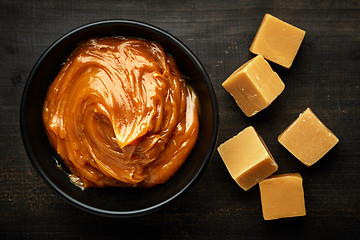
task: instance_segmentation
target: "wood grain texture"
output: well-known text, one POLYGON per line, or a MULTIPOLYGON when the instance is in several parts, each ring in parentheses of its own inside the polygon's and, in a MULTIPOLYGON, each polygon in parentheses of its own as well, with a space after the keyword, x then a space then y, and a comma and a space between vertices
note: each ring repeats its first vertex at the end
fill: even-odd
POLYGON ((359 184, 360 152, 360 96, 360 4, 359 0, 337 1, 287 1, 283 0, 235 1, 202 0, 198 1, 144 1, 98 1, 94 0, 70 1, 40 1, 0 0, 0 7, 0 164, 0 239, 91 239, 127 237, 153 239, 287 239, 354 239, 360 235, 360 189, 359 184), (253 125, 264 139, 279 166, 278 173, 300 172, 303 177, 307 216, 298 218, 264 221, 262 217, 259 190, 256 186, 246 192, 242 191, 231 178, 216 151, 203 176, 193 188, 179 199, 161 210, 150 215, 126 220, 99 217, 79 210, 68 203, 50 189, 31 166, 22 143, 19 125, 19 106, 24 85, 32 67, 45 49, 63 34, 83 24, 103 19, 133 19, 153 24, 173 34, 187 45, 199 58, 207 70, 216 91, 220 112, 219 144, 230 138, 249 125, 253 125), (268 108, 251 118, 247 118, 239 109, 229 94, 220 85, 234 70, 253 56, 248 49, 265 13, 269 13, 306 31, 306 36, 290 70, 270 64, 286 84, 285 90, 268 108), (314 112, 335 134, 340 140, 339 144, 317 163, 309 168, 303 165, 277 142, 277 137, 306 107, 310 107, 314 112))

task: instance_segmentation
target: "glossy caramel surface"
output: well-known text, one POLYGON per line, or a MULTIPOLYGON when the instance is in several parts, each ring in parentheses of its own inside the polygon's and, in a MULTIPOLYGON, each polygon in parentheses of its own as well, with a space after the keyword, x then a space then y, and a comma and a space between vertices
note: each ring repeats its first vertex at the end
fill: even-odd
POLYGON ((79 178, 77 184, 84 188, 112 186, 127 187, 132 186, 149 187, 166 182, 181 166, 187 158, 196 142, 199 128, 198 117, 198 101, 195 94, 182 77, 173 58, 164 52, 163 48, 157 43, 139 39, 112 38, 92 39, 80 45, 69 57, 49 89, 45 101, 43 111, 43 120, 49 140, 70 170, 75 178, 79 178))

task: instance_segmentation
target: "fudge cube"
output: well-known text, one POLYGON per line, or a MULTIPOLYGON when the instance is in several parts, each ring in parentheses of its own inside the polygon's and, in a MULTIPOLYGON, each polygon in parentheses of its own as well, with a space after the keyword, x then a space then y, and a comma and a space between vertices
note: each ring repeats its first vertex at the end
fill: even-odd
POLYGON ((252 126, 246 128, 237 135, 220 145, 217 149, 229 172, 238 185, 246 191, 263 179, 269 176, 276 171, 278 167, 270 152, 261 138, 252 126))
POLYGON ((276 175, 259 182, 259 186, 261 198, 263 217, 266 220, 271 220, 275 219, 291 217, 302 216, 306 215, 304 195, 302 180, 301 174, 295 173, 289 173, 287 174, 282 174, 276 175))
POLYGON ((284 84, 276 72, 273 71, 269 63, 260 55, 258 55, 244 64, 233 73, 224 81, 222 85, 233 97, 238 105, 245 114, 245 115, 249 117, 254 115, 265 108, 270 105, 285 88, 284 84))
POLYGON ((251 45, 250 50, 252 53, 261 55, 265 58, 269 60, 287 68, 290 68, 301 44, 305 35, 305 31, 300 29, 285 22, 269 14, 266 14, 263 19, 261 24, 251 45))
POLYGON ((327 152, 337 144, 339 140, 316 116, 309 107, 283 132, 279 135, 278 140, 280 143, 298 159, 307 166, 311 166, 324 156, 327 152))

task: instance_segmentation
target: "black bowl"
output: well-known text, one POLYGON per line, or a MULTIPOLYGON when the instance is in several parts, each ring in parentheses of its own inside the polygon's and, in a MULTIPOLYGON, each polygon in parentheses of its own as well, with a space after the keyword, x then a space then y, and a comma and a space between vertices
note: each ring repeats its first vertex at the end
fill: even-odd
POLYGON ((141 215, 153 211, 175 199, 194 184, 204 170, 214 151, 218 132, 218 110, 216 98, 211 82, 204 68, 192 52, 180 41, 168 33, 156 27, 144 23, 128 20, 109 20, 89 24, 78 28, 66 34, 49 47, 37 62, 29 76, 22 97, 20 118, 22 137, 28 155, 34 167, 38 172, 52 188, 71 203, 80 208, 89 212, 105 216, 124 217, 141 215), (188 83, 192 86, 198 95, 201 107, 199 136, 196 145, 187 160, 177 173, 167 183, 148 189, 129 189, 109 187, 87 189, 83 191, 71 183, 67 175, 57 168, 56 162, 61 161, 47 139, 42 120, 42 107, 48 87, 55 78, 65 60, 73 50, 77 47, 79 43, 94 37, 106 37, 108 36, 116 36, 135 37, 155 41, 161 44, 166 52, 173 56, 182 74, 189 77, 188 83))

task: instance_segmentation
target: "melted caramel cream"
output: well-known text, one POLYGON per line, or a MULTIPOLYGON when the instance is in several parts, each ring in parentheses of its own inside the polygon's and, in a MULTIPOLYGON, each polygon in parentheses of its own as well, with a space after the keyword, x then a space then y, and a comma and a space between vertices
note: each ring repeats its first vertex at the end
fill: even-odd
POLYGON ((149 187, 166 182, 181 166, 187 158, 196 142, 199 128, 198 117, 198 103, 196 95, 183 79, 173 58, 165 53, 161 46, 157 43, 138 39, 113 38, 93 39, 82 44, 73 52, 48 90, 43 110, 43 120, 48 137, 53 147, 59 154, 72 173, 79 179, 84 188, 112 186, 125 187, 132 186, 149 187))

